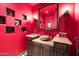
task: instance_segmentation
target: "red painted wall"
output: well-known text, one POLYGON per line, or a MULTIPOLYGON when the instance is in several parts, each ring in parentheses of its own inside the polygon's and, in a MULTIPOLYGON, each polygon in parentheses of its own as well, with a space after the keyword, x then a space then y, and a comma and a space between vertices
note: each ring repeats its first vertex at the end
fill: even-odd
POLYGON ((59 10, 60 24, 60 29, 61 27, 60 31, 62 31, 67 32, 67 36, 70 40, 72 43, 72 45, 70 49, 70 53, 71 55, 75 55, 76 53, 76 49, 75 38, 77 35, 77 26, 75 18, 75 4, 73 3, 69 4, 60 4, 59 6, 59 10), (70 15, 71 16, 63 16, 63 15, 66 10, 68 10, 70 15))
POLYGON ((27 45, 27 40, 25 36, 27 34, 31 33, 32 32, 31 28, 32 20, 32 6, 28 4, 22 4, 18 3, 20 4, 0 4, 0 14, 1 16, 5 16, 6 18, 6 24, 1 25, 0 23, 0 55, 18 55, 24 51, 25 49, 26 51, 27 45), (15 17, 7 16, 6 13, 6 9, 7 7, 11 9, 15 10, 15 17), (15 27, 15 32, 11 34, 6 34, 6 26, 11 26, 15 27), (22 25, 20 26, 15 26, 14 23, 15 19, 18 19, 22 21, 22 25), (27 20, 22 20, 22 14, 28 15, 27 16, 27 20), (26 31, 27 30, 25 33, 21 31, 21 27, 26 27, 26 31))
POLYGON ((77 25, 77 32, 79 38, 79 7, 78 9, 79 5, 77 2, 75 5, 75 17, 77 25))
MULTIPOLYGON (((67 36, 73 44, 72 45, 70 49, 70 55, 75 55, 75 47, 76 49, 75 44, 74 37, 78 36, 77 35, 77 25, 75 17, 75 4, 73 3, 68 4, 64 3, 60 3, 59 6, 59 12, 60 26, 60 30, 58 31, 48 31, 40 30, 39 31, 38 26, 34 25, 36 26, 35 30, 36 29, 38 33, 42 34, 46 34, 49 35, 49 32, 51 36, 55 36, 58 32, 63 31, 63 32, 67 32, 67 36), (66 10, 68 10, 70 15, 71 16, 63 16, 63 14, 64 14, 66 10)), ((39 7, 45 5, 43 4, 38 4, 34 6, 33 7, 33 17, 35 17, 38 21, 38 9, 39 7)), ((38 23, 38 22, 37 21, 37 23, 38 23)))
POLYGON ((79 5, 79 4, 69 3, 71 4, 66 4, 62 3, 64 4, 59 4, 59 12, 60 26, 60 30, 58 31, 49 31, 39 30, 38 27, 38 21, 34 21, 33 21, 32 17, 37 19, 38 20, 38 9, 39 7, 45 5, 43 4, 38 4, 32 7, 31 5, 27 4, 22 4, 18 3, 20 4, 0 4, 0 14, 1 16, 5 16, 6 18, 6 24, 2 25, 0 23, 0 55, 18 55, 22 52, 27 49, 27 42, 28 42, 25 36, 27 34, 29 34, 35 31, 38 33, 43 34, 54 36, 58 33, 58 32, 63 31, 68 33, 68 35, 67 35, 70 40, 71 40, 73 44, 70 49, 70 55, 75 55, 75 47, 76 49, 75 45, 76 45, 74 40, 75 39, 73 38, 78 36, 79 38, 79 29, 78 31, 79 27, 79 20, 78 22, 79 16, 78 18, 79 10, 78 12, 79 8, 77 8, 79 5), (5 27, 8 26, 14 26, 15 28, 15 33, 14 33, 10 35, 11 34, 6 34, 5 27), (15 17, 7 16, 5 10, 6 12, 6 7, 10 8, 14 10, 15 10, 15 17), (22 25, 17 27, 17 26, 14 25, 15 18, 16 19, 20 19, 22 21, 22 25), (64 17, 63 14, 65 11, 66 10, 68 10, 70 15, 71 16, 68 16, 64 17), (28 15, 27 16, 27 21, 23 20, 22 19, 22 14, 28 15), (26 33, 24 33, 21 31, 21 27, 26 27, 27 30, 26 33), (32 15, 33 13, 33 17, 32 15))
MULTIPOLYGON (((77 38, 74 40, 77 42, 77 41, 76 40, 79 40, 79 3, 76 3, 75 6, 75 18, 77 26, 77 38)), ((77 45, 77 44, 76 42, 76 47, 77 45)), ((79 48, 79 45, 78 46, 79 48)))

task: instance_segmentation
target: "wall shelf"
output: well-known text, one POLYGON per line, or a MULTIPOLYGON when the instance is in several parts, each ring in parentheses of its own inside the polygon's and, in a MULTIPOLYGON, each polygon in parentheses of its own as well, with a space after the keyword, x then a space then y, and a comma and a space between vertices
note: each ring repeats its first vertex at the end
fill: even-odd
POLYGON ((22 27, 22 32, 26 32, 26 27, 22 27))
POLYGON ((6 14, 9 16, 15 17, 15 11, 11 9, 7 8, 6 9, 6 14))
POLYGON ((22 13, 22 18, 23 20, 27 20, 27 16, 23 14, 22 13))
POLYGON ((21 27, 21 20, 15 19, 15 26, 19 26, 20 25, 21 27))
POLYGON ((6 34, 10 34, 14 33, 14 27, 11 27, 7 26, 6 29, 6 34))
POLYGON ((6 24, 6 21, 4 16, 0 16, 0 24, 6 24))

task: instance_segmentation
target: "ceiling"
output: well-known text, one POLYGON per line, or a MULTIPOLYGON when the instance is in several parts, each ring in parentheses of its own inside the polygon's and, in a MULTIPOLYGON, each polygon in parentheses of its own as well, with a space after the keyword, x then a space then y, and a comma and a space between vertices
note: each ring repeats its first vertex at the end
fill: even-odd
POLYGON ((29 3, 30 5, 34 6, 39 3, 29 3))

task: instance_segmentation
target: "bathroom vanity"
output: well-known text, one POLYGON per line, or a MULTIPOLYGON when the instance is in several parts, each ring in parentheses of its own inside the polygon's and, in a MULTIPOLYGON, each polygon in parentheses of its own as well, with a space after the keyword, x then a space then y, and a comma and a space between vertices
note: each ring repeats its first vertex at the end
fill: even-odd
POLYGON ((46 36, 45 35, 40 35, 40 36, 38 35, 36 37, 35 36, 33 37, 29 35, 29 36, 27 34, 28 40, 30 41, 28 43, 27 55, 29 55, 29 56, 67 56, 69 54, 69 47, 70 47, 70 45, 72 45, 72 44, 67 37, 59 37, 59 36, 55 36, 53 39, 50 40, 45 40, 46 38, 50 38, 47 35, 46 36), (42 40, 43 38, 44 40, 42 40), (43 36, 41 37, 41 36, 43 36), (47 37, 45 38, 45 37, 47 37), (44 37, 44 38, 43 37, 44 37))

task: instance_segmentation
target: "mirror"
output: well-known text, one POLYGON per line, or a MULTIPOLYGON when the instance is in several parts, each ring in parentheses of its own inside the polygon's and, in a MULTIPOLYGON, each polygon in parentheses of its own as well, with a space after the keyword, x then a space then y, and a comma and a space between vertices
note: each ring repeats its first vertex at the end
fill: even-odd
POLYGON ((39 20, 38 21, 39 29, 46 30, 58 30, 59 29, 59 25, 58 12, 58 4, 54 4, 56 3, 52 4, 48 3, 49 4, 46 4, 38 9, 38 18, 39 20))

